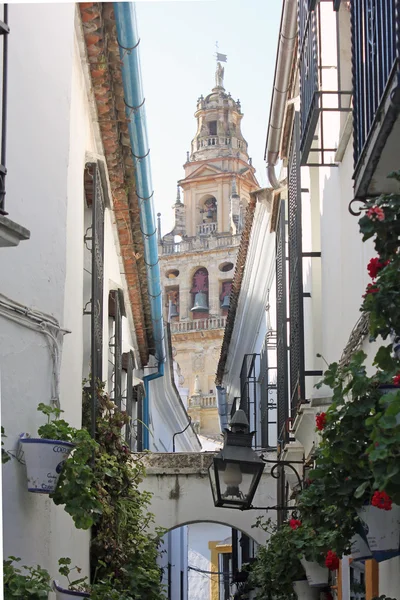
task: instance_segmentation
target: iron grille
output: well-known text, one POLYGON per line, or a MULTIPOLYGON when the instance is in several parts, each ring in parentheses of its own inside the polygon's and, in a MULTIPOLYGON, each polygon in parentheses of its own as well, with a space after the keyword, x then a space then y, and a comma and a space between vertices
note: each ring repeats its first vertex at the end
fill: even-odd
POLYGON ((278 225, 276 233, 276 296, 277 306, 276 310, 277 314, 277 434, 278 444, 285 444, 288 436, 286 429, 286 424, 288 417, 288 360, 287 337, 287 301, 286 294, 287 290, 286 279, 286 241, 285 202, 281 200, 278 225))
POLYGON ((255 446, 258 447, 259 443, 260 432, 257 426, 257 388, 256 361, 259 354, 246 354, 243 359, 240 376, 240 408, 246 413, 250 426, 250 430, 255 432, 254 441, 255 446))
POLYGON ((400 85, 400 0, 353 0, 351 4, 352 54, 354 103, 353 110, 354 164, 357 165, 374 122, 379 116, 379 107, 388 84, 392 77, 396 76, 400 85))
POLYGON ((233 527, 231 531, 232 539, 232 568, 233 577, 234 579, 239 570, 238 544, 238 530, 234 528, 233 527))
POLYGON ((124 310, 122 290, 111 290, 109 294, 109 316, 113 317, 114 321, 114 334, 110 345, 113 350, 113 399, 118 408, 121 410, 122 400, 122 318, 124 310))
POLYGON ((91 396, 92 401, 91 412, 91 433, 95 437, 96 429, 96 417, 98 404, 97 397, 97 388, 103 379, 103 312, 104 264, 104 197, 99 169, 96 163, 87 163, 85 173, 85 189, 87 203, 92 209, 91 236, 85 236, 85 243, 91 240, 91 266, 92 270, 91 283, 91 299, 90 303, 91 327, 91 396), (90 181, 92 185, 86 185, 90 181))
MULTIPOLYGON (((287 506, 288 500, 288 487, 286 483, 284 466, 279 466, 277 472, 277 506, 282 507, 287 506)), ((282 526, 287 519, 287 510, 279 510, 277 515, 277 519, 278 527, 282 526)))
POLYGON ((0 182, 0 214, 4 215, 8 214, 5 209, 5 199, 6 191, 5 187, 6 169, 6 145, 7 123, 7 98, 8 76, 8 36, 9 32, 8 19, 8 4, 3 4, 3 21, 0 21, 0 35, 2 36, 3 46, 2 50, 3 58, 3 70, 2 93, 1 100, 2 104, 1 123, 1 147, 0 182))
POLYGON ((301 194, 301 181, 299 157, 299 114, 296 113, 289 155, 288 172, 288 243, 289 265, 289 292, 290 352, 290 395, 291 417, 295 416, 299 401, 305 398, 304 333, 303 300, 302 248, 302 217, 301 194))
POLYGON ((317 27, 315 8, 315 1, 305 0, 299 0, 299 11, 298 16, 299 20, 300 86, 301 120, 301 151, 307 153, 312 141, 312 135, 315 130, 318 117, 317 107, 318 103, 318 92, 319 88, 318 73, 317 27))
POLYGON ((262 448, 270 448, 276 445, 276 436, 273 432, 273 427, 277 425, 276 416, 276 410, 277 406, 276 401, 276 367, 269 364, 268 353, 272 351, 276 352, 276 336, 270 330, 265 337, 263 346, 260 355, 260 372, 259 376, 260 392, 260 439, 262 448))
POLYGON ((143 401, 144 391, 142 386, 135 386, 135 393, 137 405, 137 417, 136 440, 136 452, 143 452, 143 430, 144 426, 143 421, 143 401))
POLYGON ((133 451, 135 450, 135 437, 133 434, 134 424, 136 417, 136 412, 134 408, 134 403, 136 399, 135 389, 133 386, 133 371, 135 367, 134 355, 132 351, 122 354, 122 367, 126 372, 126 395, 125 399, 126 403, 126 411, 129 418, 129 423, 126 427, 125 432, 125 440, 130 449, 133 451))

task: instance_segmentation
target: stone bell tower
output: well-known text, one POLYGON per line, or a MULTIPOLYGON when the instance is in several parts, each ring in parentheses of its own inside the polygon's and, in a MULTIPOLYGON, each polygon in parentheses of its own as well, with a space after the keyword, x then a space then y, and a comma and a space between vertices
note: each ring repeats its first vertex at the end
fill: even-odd
MULTIPOLYGON (((200 434, 213 437, 220 434, 214 382, 229 304, 229 298, 245 211, 251 192, 259 187, 241 130, 242 111, 239 99, 235 101, 224 89, 224 68, 217 62, 215 86, 207 96, 198 98, 195 116, 198 126, 184 167, 184 178, 178 181, 177 197, 174 205, 175 223, 173 230, 159 239, 159 251, 165 303, 165 317, 170 321, 174 356, 178 371, 179 391, 200 434)), ((159 214, 159 233, 161 224, 159 214)))

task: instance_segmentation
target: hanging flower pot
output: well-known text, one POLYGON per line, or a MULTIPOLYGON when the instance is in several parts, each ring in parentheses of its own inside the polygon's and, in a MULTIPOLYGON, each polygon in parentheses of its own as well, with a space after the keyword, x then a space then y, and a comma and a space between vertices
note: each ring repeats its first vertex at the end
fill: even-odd
POLYGON ((357 533, 356 533, 351 540, 351 557, 355 560, 367 560, 372 558, 372 553, 367 542, 364 531, 357 533))
POLYGON ((293 582, 293 590, 297 596, 298 600, 318 600, 320 591, 316 588, 311 588, 307 580, 299 580, 293 582))
POLYGON ((303 557, 300 561, 306 573, 308 583, 310 587, 324 587, 328 584, 329 574, 329 569, 320 565, 317 561, 309 561, 304 558, 303 557))
POLYGON ((74 444, 68 442, 46 439, 23 437, 26 434, 22 434, 20 438, 20 443, 22 444, 27 472, 28 491, 37 493, 50 494, 54 492, 64 463, 70 453, 74 449, 74 444))
POLYGON ((56 600, 72 600, 78 598, 90 598, 90 594, 88 592, 78 591, 71 590, 65 589, 60 586, 58 581, 53 581, 53 587, 56 593, 56 600))
POLYGON ((391 503, 390 498, 383 492, 376 492, 373 498, 373 503, 378 504, 380 499, 384 502, 386 498, 389 498, 386 508, 378 508, 377 505, 367 505, 357 511, 367 539, 373 558, 379 562, 392 558, 400 554, 399 548, 400 544, 400 506, 391 503))

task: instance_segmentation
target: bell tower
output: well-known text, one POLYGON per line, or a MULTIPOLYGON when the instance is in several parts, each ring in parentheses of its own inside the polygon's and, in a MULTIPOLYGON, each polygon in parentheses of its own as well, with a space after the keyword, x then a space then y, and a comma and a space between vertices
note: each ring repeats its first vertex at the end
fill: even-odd
MULTIPOLYGON (((195 114, 197 129, 184 165, 184 178, 178 181, 178 192, 174 207, 175 223, 171 232, 159 238, 159 251, 165 303, 165 316, 170 322, 174 355, 178 370, 179 391, 200 434, 208 436, 219 435, 218 414, 214 382, 216 367, 219 357, 229 303, 230 292, 246 207, 252 191, 259 187, 241 128, 242 114, 240 100, 234 100, 224 87, 224 69, 218 61, 215 76, 215 85, 207 96, 198 98, 195 114)), ((159 217, 159 233, 161 224, 159 217)))

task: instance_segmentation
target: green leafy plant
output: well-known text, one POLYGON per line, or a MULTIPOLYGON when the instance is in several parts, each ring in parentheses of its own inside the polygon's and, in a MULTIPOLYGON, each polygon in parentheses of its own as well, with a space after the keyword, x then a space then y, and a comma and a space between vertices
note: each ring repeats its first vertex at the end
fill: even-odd
POLYGON ((294 542, 295 531, 291 529, 289 525, 285 524, 278 529, 270 521, 262 522, 258 524, 270 534, 267 544, 259 548, 255 561, 251 567, 249 582, 257 588, 257 600, 289 600, 294 599, 293 582, 299 580, 305 579, 305 574, 299 559, 304 553, 300 552, 294 542))
POLYGON ((128 591, 123 591, 116 589, 114 584, 111 579, 99 581, 90 585, 87 577, 78 577, 78 579, 72 579, 72 575, 75 570, 80 575, 81 569, 77 566, 71 567, 71 558, 60 558, 58 562, 59 566, 59 573, 67 578, 68 584, 67 590, 72 591, 90 593, 91 600, 134 600, 128 591))
POLYGON ((70 558, 60 558, 58 562, 60 575, 62 575, 67 578, 68 584, 68 589, 74 591, 81 591, 86 592, 90 591, 90 587, 87 577, 80 577, 76 579, 71 580, 71 574, 75 571, 79 574, 81 573, 81 569, 77 566, 71 567, 71 562, 72 562, 70 558))
POLYGON ((99 403, 100 414, 97 419, 97 440, 99 448, 95 455, 94 469, 96 476, 95 484, 102 507, 101 515, 93 530, 92 551, 93 568, 97 568, 97 576, 104 580, 116 577, 122 591, 128 590, 134 600, 145 597, 149 600, 157 600, 162 597, 160 570, 157 564, 158 551, 161 538, 166 531, 157 528, 153 535, 149 532, 154 522, 154 515, 148 511, 152 495, 138 488, 145 476, 145 470, 141 460, 133 457, 121 434, 123 428, 129 424, 128 414, 119 411, 103 390, 99 388, 97 396, 99 403))
POLYGON ((36 600, 47 599, 48 595, 51 590, 50 583, 50 577, 49 573, 38 565, 36 567, 32 566, 23 566, 19 569, 15 564, 22 559, 12 556, 3 562, 4 600, 36 600))
POLYGON ((91 599, 99 600, 138 600, 142 598, 149 600, 159 600, 163 598, 160 573, 157 561, 161 539, 165 531, 157 528, 154 534, 150 533, 154 520, 154 515, 148 511, 152 495, 138 488, 146 474, 141 460, 133 457, 122 436, 122 431, 129 423, 128 414, 120 411, 104 391, 104 384, 99 384, 96 391, 97 404, 96 419, 96 441, 92 439, 85 427, 90 427, 91 417, 90 407, 91 403, 90 390, 84 383, 83 392, 83 417, 84 429, 75 432, 73 440, 76 447, 65 464, 56 490, 52 497, 56 504, 65 505, 65 509, 72 517, 77 527, 84 529, 92 528, 91 557, 91 599))
POLYGON ((3 426, 1 426, 1 452, 2 464, 5 464, 12 459, 9 453, 3 448, 4 444, 3 439, 7 437, 5 434, 5 430, 3 426))
POLYGON ((38 428, 38 434, 40 438, 54 440, 70 442, 74 442, 77 430, 69 425, 65 420, 59 418, 64 411, 55 406, 47 405, 41 402, 38 406, 37 410, 43 413, 47 418, 47 423, 46 423, 38 428))
POLYGON ((93 468, 93 458, 99 446, 86 430, 76 430, 73 440, 75 448, 64 464, 55 492, 50 495, 56 505, 63 505, 66 512, 71 515, 77 528, 88 529, 93 526, 102 512, 102 505, 100 499, 99 491, 96 486, 96 474, 93 468))

